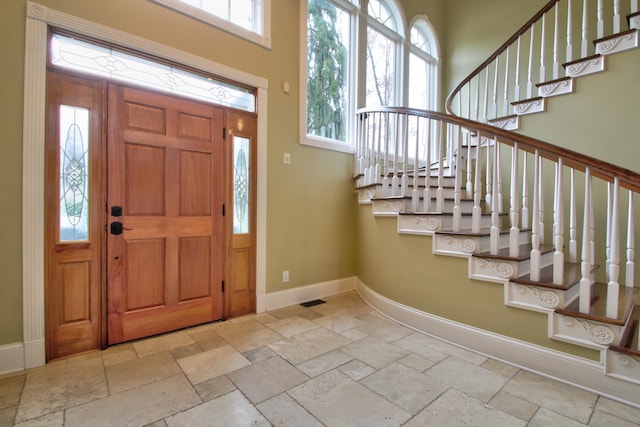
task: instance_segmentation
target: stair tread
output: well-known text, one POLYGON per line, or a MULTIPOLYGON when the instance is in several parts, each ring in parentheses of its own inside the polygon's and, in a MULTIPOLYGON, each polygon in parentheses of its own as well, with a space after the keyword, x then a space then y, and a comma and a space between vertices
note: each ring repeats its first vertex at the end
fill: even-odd
MULTIPOLYGON (((372 200, 412 200, 413 196, 404 196, 400 195, 398 196, 384 196, 372 198, 372 200)), ((473 202, 473 198, 461 198, 461 202, 473 202)), ((454 201, 455 199, 451 197, 444 197, 443 200, 448 201, 454 201)), ((419 196, 419 200, 424 200, 424 196, 419 196)), ((432 200, 436 200, 438 198, 434 196, 435 197, 431 197, 432 200)))
POLYGON ((620 341, 620 346, 610 346, 609 349, 618 352, 628 354, 633 356, 640 357, 640 352, 638 330, 640 319, 640 306, 636 304, 630 317, 630 321, 620 341))
POLYGON ((594 293, 589 313, 581 313, 579 310, 579 300, 573 302, 564 309, 555 309, 556 313, 587 319, 620 326, 624 325, 634 307, 634 301, 638 288, 634 288, 622 286, 620 287, 618 312, 616 318, 610 318, 606 316, 607 292, 608 285, 605 283, 593 283, 594 293))
MULTIPOLYGON (((510 248, 504 248, 499 250, 498 254, 492 254, 488 251, 478 253, 474 253, 472 256, 481 258, 490 259, 497 259, 509 261, 521 261, 529 259, 532 247, 530 243, 520 244, 518 255, 514 257, 510 255, 510 248)), ((542 254, 553 252, 555 248, 553 245, 541 245, 540 250, 542 254)))
MULTIPOLYGON (((535 281, 530 278, 530 273, 517 278, 512 278, 510 281, 514 283, 537 286, 542 287, 561 290, 566 290, 577 284, 581 278, 581 265, 578 263, 572 263, 564 262, 564 276, 562 284, 553 284, 553 265, 542 268, 540 272, 540 280, 535 281)), ((598 266, 593 266, 592 269, 595 270, 598 266)))
MULTIPOLYGON (((490 237, 490 229, 486 228, 478 232, 473 232, 469 229, 457 231, 447 230, 440 230, 435 232, 436 234, 451 235, 470 237, 490 237)), ((501 235, 510 233, 510 228, 502 228, 498 231, 501 235)), ((531 231, 531 229, 520 229, 521 232, 527 232, 531 231)))

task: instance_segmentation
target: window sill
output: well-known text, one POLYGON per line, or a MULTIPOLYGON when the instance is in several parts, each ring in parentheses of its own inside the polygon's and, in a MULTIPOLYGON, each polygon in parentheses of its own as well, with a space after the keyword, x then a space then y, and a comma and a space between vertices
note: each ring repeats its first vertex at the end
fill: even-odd
POLYGON ((319 138, 315 137, 303 136, 300 143, 303 145, 335 151, 351 154, 355 153, 354 152, 353 146, 347 143, 342 143, 327 139, 319 138))

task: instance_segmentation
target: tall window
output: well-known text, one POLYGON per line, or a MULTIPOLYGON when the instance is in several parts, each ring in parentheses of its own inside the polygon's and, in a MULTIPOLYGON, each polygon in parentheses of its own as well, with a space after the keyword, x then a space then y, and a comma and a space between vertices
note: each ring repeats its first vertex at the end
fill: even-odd
POLYGON ((301 71, 306 75, 306 106, 304 126, 306 134, 303 138, 308 142, 313 140, 343 144, 347 142, 347 131, 350 118, 353 114, 350 106, 353 95, 351 91, 350 76, 353 25, 355 21, 355 9, 350 2, 330 0, 307 0, 306 27, 306 65, 301 71))
POLYGON ((206 23, 270 48, 270 0, 150 0, 195 18, 206 23))
POLYGON ((400 65, 403 30, 403 25, 397 6, 392 1, 376 0, 369 0, 368 7, 368 15, 366 53, 366 107, 400 105, 401 100, 399 91, 401 79, 400 65))
POLYGON ((414 22, 411 28, 410 35, 409 81, 408 106, 413 108, 428 109, 434 110, 437 109, 438 85, 438 61, 439 55, 437 41, 432 27, 428 20, 423 17, 418 17, 414 22))

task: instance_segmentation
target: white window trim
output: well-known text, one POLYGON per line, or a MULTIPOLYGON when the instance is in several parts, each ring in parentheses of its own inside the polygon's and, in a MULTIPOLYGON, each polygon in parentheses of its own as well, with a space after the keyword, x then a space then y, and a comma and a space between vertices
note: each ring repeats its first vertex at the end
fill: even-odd
POLYGON ((306 65, 307 51, 307 34, 308 0, 301 0, 300 15, 300 114, 300 144, 309 146, 347 153, 354 153, 355 147, 348 141, 353 141, 355 137, 356 73, 358 57, 357 49, 358 17, 358 8, 352 3, 347 0, 329 0, 333 3, 349 12, 351 16, 349 58, 348 74, 347 78, 349 89, 347 96, 347 141, 345 142, 307 134, 307 116, 306 112, 307 98, 307 69, 306 65))
POLYGON ((262 34, 251 31, 223 18, 216 16, 177 0, 148 0, 150 1, 159 4, 205 23, 212 26, 271 50, 271 0, 262 0, 260 28, 262 28, 262 34))

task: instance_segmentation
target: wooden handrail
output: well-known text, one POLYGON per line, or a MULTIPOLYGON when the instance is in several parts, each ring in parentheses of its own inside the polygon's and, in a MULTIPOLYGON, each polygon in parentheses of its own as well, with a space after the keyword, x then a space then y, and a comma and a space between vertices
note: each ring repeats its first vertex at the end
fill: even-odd
POLYGON ((551 0, 505 42, 486 60, 481 64, 458 85, 450 94, 447 98, 445 104, 445 110, 451 114, 455 114, 452 109, 451 106, 453 99, 461 90, 469 82, 490 64, 520 37, 528 31, 532 25, 536 23, 546 13, 554 7, 560 0, 551 0))
POLYGON ((500 142, 509 145, 517 143, 519 149, 533 153, 537 150, 542 157, 555 161, 562 157, 564 165, 582 171, 589 167, 591 175, 612 183, 616 176, 620 182, 620 186, 636 192, 640 192, 640 174, 607 162, 521 134, 471 120, 440 112, 402 107, 376 107, 357 110, 358 115, 377 112, 388 113, 395 113, 411 115, 438 120, 447 123, 459 125, 472 132, 498 137, 500 142))

